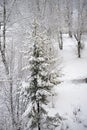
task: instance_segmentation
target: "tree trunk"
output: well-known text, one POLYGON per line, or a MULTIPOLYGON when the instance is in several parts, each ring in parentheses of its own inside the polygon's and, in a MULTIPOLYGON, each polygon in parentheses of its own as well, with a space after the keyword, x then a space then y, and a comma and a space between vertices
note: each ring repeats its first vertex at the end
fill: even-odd
MULTIPOLYGON (((19 95, 17 90, 17 98, 16 96, 17 100, 17 124, 16 122, 17 126, 17 130, 21 130, 20 126, 21 124, 19 118, 20 118, 19 111, 20 111, 19 104, 20 104, 19 99, 19 95)), ((18 83, 18 85, 19 85, 19 84, 18 83)), ((17 85, 17 87, 18 87, 18 86, 17 85)))
POLYGON ((72 38, 72 33, 73 32, 69 31, 69 37, 72 38))
POLYGON ((12 79, 11 77, 10 86, 10 102, 11 112, 12 124, 12 125, 14 129, 16 124, 15 123, 14 112, 13 99, 13 86, 12 79))
POLYGON ((3 0, 3 51, 5 54, 5 48, 6 44, 5 46, 6 42, 6 4, 5 0, 3 0))
POLYGON ((81 58, 81 43, 82 42, 78 41, 78 58, 81 58))
POLYGON ((63 43, 62 32, 60 30, 59 39, 59 46, 60 50, 63 50, 63 43))
POLYGON ((77 41, 77 48, 78 54, 78 58, 81 58, 81 36, 82 34, 80 32, 80 36, 76 35, 78 36, 74 35, 74 36, 77 41))
POLYGON ((39 102, 38 100, 37 105, 38 117, 38 130, 42 130, 40 128, 40 109, 39 102))

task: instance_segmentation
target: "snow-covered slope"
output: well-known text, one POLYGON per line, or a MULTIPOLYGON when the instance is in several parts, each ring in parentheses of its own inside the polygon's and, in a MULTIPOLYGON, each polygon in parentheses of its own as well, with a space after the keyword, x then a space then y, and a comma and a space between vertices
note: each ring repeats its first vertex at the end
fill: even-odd
MULTIPOLYGON (((63 74, 66 75, 62 78, 71 79, 76 79, 81 78, 85 77, 83 78, 87 77, 87 46, 85 42, 84 48, 85 49, 81 50, 81 58, 78 58, 77 55, 77 41, 76 43, 75 39, 71 39, 66 36, 64 38, 64 48, 62 52, 61 50, 61 54, 63 58, 62 62, 63 60, 63 74)), ((82 44, 84 44, 84 41, 82 41, 82 44)))
POLYGON ((87 84, 84 79, 87 78, 87 46, 85 41, 85 47, 83 51, 82 49, 82 55, 81 59, 77 58, 76 46, 76 42, 75 39, 70 39, 66 36, 64 36, 64 48, 61 52, 60 50, 60 54, 62 58, 62 72, 63 76, 61 77, 62 83, 54 88, 54 93, 55 91, 56 95, 53 99, 54 104, 56 112, 57 112, 65 118, 67 120, 62 121, 61 125, 55 130, 86 130, 87 128, 87 84))

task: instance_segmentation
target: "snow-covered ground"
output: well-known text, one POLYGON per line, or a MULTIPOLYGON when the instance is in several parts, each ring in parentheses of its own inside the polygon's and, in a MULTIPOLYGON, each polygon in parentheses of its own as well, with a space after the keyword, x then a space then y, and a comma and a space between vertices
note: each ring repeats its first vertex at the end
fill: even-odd
POLYGON ((54 90, 56 94, 53 99, 55 110, 53 110, 57 112, 67 120, 62 121, 62 124, 55 130, 87 130, 87 83, 85 82, 81 82, 82 79, 82 81, 86 78, 87 78, 87 43, 85 42, 84 50, 82 50, 82 54, 81 59, 79 58, 77 58, 76 46, 76 42, 75 39, 70 39, 66 36, 64 36, 64 48, 61 52, 60 50, 60 54, 62 58, 62 74, 63 74, 61 78, 62 82, 60 85, 56 86, 54 90))

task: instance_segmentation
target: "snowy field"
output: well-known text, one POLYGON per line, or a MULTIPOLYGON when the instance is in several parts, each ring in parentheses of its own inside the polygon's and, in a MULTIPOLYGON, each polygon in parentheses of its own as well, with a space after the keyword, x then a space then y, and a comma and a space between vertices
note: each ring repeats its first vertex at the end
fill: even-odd
POLYGON ((64 41, 64 48, 61 52, 60 50, 60 54, 62 58, 62 74, 63 74, 61 78, 62 83, 59 85, 55 87, 54 91, 56 94, 57 95, 53 98, 54 106, 55 110, 50 112, 57 112, 66 120, 63 120, 61 124, 56 130, 87 130, 87 83, 85 82, 85 78, 87 78, 87 47, 86 42, 82 41, 82 42, 84 45, 84 50, 82 50, 82 54, 81 59, 77 58, 76 46, 76 42, 75 39, 70 39, 66 36, 65 35, 63 39, 64 41))

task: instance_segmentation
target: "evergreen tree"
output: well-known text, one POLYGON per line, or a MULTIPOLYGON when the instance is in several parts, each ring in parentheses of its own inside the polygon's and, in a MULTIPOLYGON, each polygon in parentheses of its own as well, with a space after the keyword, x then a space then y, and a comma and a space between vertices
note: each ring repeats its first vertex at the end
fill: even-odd
MULTIPOLYGON (((56 74, 53 68, 55 62, 54 55, 53 57, 54 53, 52 46, 52 44, 45 31, 43 32, 41 32, 42 26, 40 29, 36 23, 34 23, 34 30, 32 34, 33 34, 31 39, 32 43, 32 44, 29 45, 31 49, 28 54, 30 55, 28 57, 29 63, 28 69, 30 70, 29 73, 28 78, 29 76, 28 83, 29 83, 25 88, 24 92, 25 98, 27 101, 27 107, 23 115, 25 120, 25 115, 27 119, 26 120, 27 127, 32 129, 36 128, 39 130, 47 129, 48 130, 53 124, 53 127, 57 127, 58 126, 54 124, 57 123, 58 123, 58 116, 50 117, 48 113, 48 107, 49 103, 48 98, 52 93, 52 91, 51 91, 53 87, 56 82, 55 82, 56 77, 55 76, 56 75, 56 74), (55 123, 51 123, 55 121, 53 120, 57 120, 56 121, 55 123), (50 127, 47 126, 51 125, 50 126, 50 127)), ((58 82, 58 79, 57 80, 58 82)))
POLYGON ((29 88, 27 90, 28 95, 30 99, 31 104, 32 102, 32 107, 30 112, 29 113, 29 117, 31 120, 31 128, 33 128, 37 127, 39 129, 37 130, 41 130, 41 128, 44 118, 47 113, 44 106, 47 105, 48 101, 47 100, 48 93, 50 92, 52 87, 54 86, 52 85, 54 84, 50 83, 49 78, 49 74, 47 69, 49 65, 46 58, 45 57, 43 47, 44 42, 43 41, 40 37, 41 36, 37 36, 36 31, 36 25, 34 28, 35 30, 33 38, 34 37, 33 53, 32 58, 30 64, 31 62, 31 79, 29 88))

